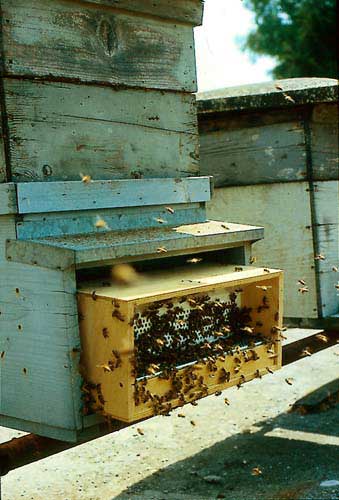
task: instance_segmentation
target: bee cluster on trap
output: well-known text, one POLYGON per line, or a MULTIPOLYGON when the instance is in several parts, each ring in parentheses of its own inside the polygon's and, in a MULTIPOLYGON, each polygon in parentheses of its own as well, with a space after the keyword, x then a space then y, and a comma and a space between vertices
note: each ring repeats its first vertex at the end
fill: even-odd
MULTIPOLYGON (((115 418, 106 400, 114 398, 114 390, 119 397, 119 391, 126 391, 126 399, 133 399, 133 411, 129 402, 122 420, 131 421, 153 415, 166 415, 174 408, 189 403, 196 405, 198 400, 212 393, 220 395, 223 388, 236 384, 240 388, 244 382, 265 373, 273 373, 278 358, 277 343, 281 328, 273 322, 278 321, 278 312, 270 309, 269 286, 251 286, 257 290, 255 303, 249 307, 242 303, 243 288, 230 287, 196 293, 192 291, 184 296, 174 296, 170 299, 153 301, 133 307, 133 314, 129 316, 121 303, 114 299, 110 301, 110 317, 115 323, 117 328, 130 329, 133 340, 130 349, 114 349, 107 352, 106 360, 96 366, 95 376, 84 384, 84 414, 97 412, 115 418), (109 386, 111 393, 107 393, 107 376, 116 381, 109 386), (270 317, 270 334, 265 323, 268 310, 270 317)), ((115 333, 105 326, 100 331, 103 342, 108 342, 115 333)), ((92 303, 97 301, 97 296, 92 294, 87 300, 92 303)))

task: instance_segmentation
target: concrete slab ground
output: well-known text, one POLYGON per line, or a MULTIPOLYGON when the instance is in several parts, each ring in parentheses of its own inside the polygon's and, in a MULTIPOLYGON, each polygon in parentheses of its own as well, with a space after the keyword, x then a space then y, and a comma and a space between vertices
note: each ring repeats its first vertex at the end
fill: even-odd
MULTIPOLYGON (((316 405, 308 407, 307 414, 289 412, 293 404, 310 393, 315 402, 317 393, 324 397, 326 386, 339 390, 339 344, 283 367, 280 371, 244 385, 241 389, 231 388, 218 397, 213 395, 202 400, 197 407, 187 406, 173 412, 170 417, 156 417, 11 472, 2 479, 2 500, 128 500, 206 500, 220 498, 235 500, 339 499, 339 486, 329 480, 339 482, 339 405, 316 405), (257 475, 253 475, 253 468, 258 468, 257 475), (224 398, 229 399, 230 405, 225 404, 224 398), (137 428, 141 428, 144 435, 138 433, 137 428)), ((17 435, 14 431, 0 429, 1 441, 17 435)))

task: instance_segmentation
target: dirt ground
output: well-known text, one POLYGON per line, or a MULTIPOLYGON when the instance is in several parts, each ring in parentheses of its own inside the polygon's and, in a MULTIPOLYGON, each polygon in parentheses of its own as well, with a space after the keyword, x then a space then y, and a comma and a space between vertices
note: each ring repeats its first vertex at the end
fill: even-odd
MULTIPOLYGON (((218 397, 213 395, 201 401, 196 408, 190 405, 175 411, 168 417, 156 417, 46 459, 11 472, 2 479, 2 500, 128 500, 206 500, 220 498, 235 500, 339 499, 339 405, 325 406, 320 403, 326 396, 329 388, 339 391, 339 344, 286 366, 276 373, 246 384, 241 389, 231 388, 218 397), (292 405, 306 395, 308 413, 290 412, 292 405), (230 401, 229 407, 224 401, 225 396, 230 401), (285 378, 291 379, 292 385, 287 384, 285 378), (138 433, 137 428, 142 429, 144 436, 138 433), (325 481, 337 481, 337 485, 325 481), (178 418, 178 413, 186 416, 178 418), (257 467, 257 475, 252 474, 257 467)), ((1 441, 17 433, 0 428, 1 441)))

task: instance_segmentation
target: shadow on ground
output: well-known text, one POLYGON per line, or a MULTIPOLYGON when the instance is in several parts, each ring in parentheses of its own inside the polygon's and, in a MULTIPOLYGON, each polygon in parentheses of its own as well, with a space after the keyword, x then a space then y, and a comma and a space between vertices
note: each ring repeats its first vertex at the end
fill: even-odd
MULTIPOLYGON (((115 498, 122 500, 133 499, 152 500, 197 500, 223 498, 230 500, 276 500, 339 499, 339 487, 319 487, 322 481, 335 479, 339 481, 339 406, 333 398, 327 406, 321 406, 322 396, 328 397, 330 388, 334 396, 333 387, 339 387, 339 380, 330 387, 322 387, 299 402, 303 406, 307 407, 306 402, 310 403, 306 413, 298 411, 283 414, 274 419, 261 422, 249 431, 235 435, 193 456, 162 469, 145 479, 135 484, 115 498), (253 467, 259 467, 262 472, 259 476, 252 475, 253 467), (207 482, 206 476, 213 476, 214 483, 207 482)), ((218 422, 212 420, 211 425, 217 426, 218 422)))

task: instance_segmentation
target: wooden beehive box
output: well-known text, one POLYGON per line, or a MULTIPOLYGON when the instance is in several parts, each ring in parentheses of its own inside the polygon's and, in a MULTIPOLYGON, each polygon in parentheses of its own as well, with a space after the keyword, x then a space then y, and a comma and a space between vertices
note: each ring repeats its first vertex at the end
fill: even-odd
POLYGON ((201 172, 214 177, 216 189, 208 210, 209 217, 217 218, 226 213, 229 220, 233 222, 245 221, 265 227, 265 241, 257 244, 254 251, 258 265, 266 265, 283 269, 286 273, 284 316, 289 324, 301 320, 321 324, 321 318, 326 318, 339 313, 339 302, 335 286, 339 277, 332 269, 338 267, 339 257, 339 214, 338 207, 339 189, 338 160, 339 154, 338 131, 338 80, 322 78, 297 78, 229 88, 198 94, 198 113, 200 138, 201 172), (298 279, 303 279, 309 288, 307 293, 299 293, 298 279), (314 258, 322 254, 324 259, 314 258))
POLYGON ((126 287, 92 282, 83 285, 78 292, 78 301, 82 350, 81 368, 84 379, 84 413, 97 412, 129 423, 156 414, 166 414, 171 409, 233 385, 240 384, 280 368, 281 364, 282 272, 274 270, 205 264, 164 271, 153 271, 135 284, 126 287))

